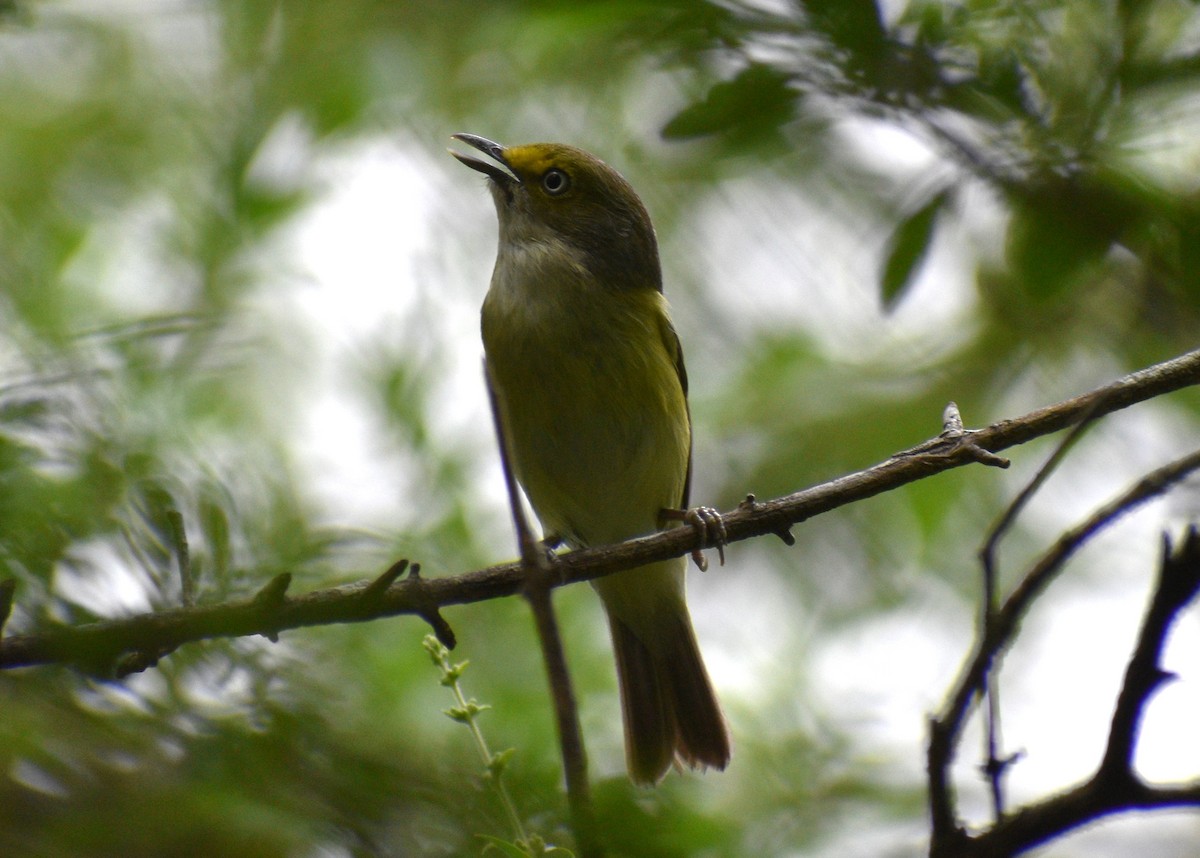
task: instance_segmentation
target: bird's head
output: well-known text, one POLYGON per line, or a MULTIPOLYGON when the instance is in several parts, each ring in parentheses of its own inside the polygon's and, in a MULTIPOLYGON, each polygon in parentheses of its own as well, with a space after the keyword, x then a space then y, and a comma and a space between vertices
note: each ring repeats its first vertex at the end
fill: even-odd
POLYGON ((611 288, 652 288, 661 292, 661 274, 655 235, 647 210, 630 184, 617 171, 589 153, 565 144, 539 143, 507 147, 473 134, 456 134, 452 137, 487 155, 490 161, 452 151, 457 160, 487 176, 499 217, 502 244, 530 242, 561 243, 577 254, 590 273, 611 288))

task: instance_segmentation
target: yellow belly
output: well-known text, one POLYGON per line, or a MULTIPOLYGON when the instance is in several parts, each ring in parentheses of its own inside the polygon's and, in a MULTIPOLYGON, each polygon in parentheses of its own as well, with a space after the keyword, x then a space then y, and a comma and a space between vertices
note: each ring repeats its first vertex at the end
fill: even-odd
POLYGON ((498 290, 495 284, 484 305, 483 326, 485 349, 506 417, 515 471, 547 533, 554 533, 576 546, 596 546, 655 531, 661 508, 681 506, 688 465, 690 432, 686 402, 672 350, 674 343, 661 294, 650 290, 597 294, 574 288, 551 306, 530 307, 528 302, 498 290))

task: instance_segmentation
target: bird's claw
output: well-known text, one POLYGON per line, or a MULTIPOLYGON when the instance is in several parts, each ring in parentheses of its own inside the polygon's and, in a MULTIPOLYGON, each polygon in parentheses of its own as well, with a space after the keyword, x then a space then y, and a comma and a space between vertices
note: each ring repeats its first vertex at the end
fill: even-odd
POLYGON ((706 571, 708 567, 707 559, 702 552, 705 547, 715 547, 718 551, 720 566, 725 564, 724 547, 727 543, 727 534, 722 515, 713 507, 699 506, 683 510, 663 509, 663 517, 684 522, 696 532, 698 539, 698 546, 691 551, 692 560, 701 571, 706 571))

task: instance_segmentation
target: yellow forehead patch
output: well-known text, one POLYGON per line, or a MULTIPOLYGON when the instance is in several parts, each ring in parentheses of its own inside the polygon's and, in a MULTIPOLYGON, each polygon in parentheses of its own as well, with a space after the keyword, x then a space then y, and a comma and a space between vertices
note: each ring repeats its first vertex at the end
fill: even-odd
POLYGON ((537 176, 556 166, 560 167, 564 165, 562 148, 551 144, 529 144, 505 149, 504 156, 511 168, 519 174, 537 176))

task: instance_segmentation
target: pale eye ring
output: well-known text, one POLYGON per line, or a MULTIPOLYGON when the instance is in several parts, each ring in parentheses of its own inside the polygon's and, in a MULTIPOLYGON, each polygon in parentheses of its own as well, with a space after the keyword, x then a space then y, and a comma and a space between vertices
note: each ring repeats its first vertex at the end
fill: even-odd
POLYGON ((546 192, 552 196, 557 196, 566 192, 570 187, 570 179, 567 173, 557 168, 552 168, 543 175, 541 181, 542 186, 546 192))

